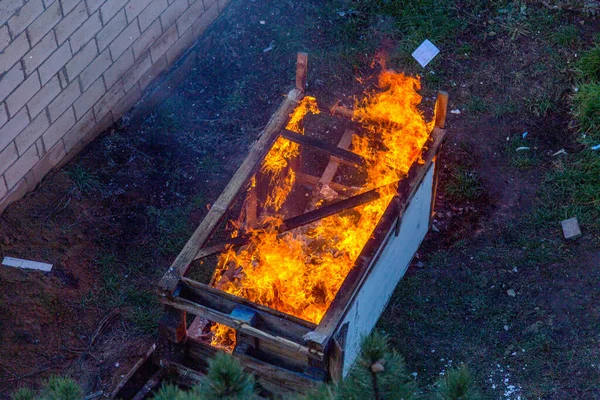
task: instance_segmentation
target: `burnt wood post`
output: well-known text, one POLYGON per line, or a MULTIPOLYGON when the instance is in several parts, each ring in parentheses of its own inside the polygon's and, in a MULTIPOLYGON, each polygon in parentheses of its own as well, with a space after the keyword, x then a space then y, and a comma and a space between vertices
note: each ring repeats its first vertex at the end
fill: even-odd
POLYGON ((441 129, 445 128, 446 115, 447 111, 448 97, 448 93, 444 91, 439 91, 438 94, 435 106, 435 116, 434 114, 435 122, 435 126, 441 129))
POLYGON ((296 75, 296 89, 300 90, 303 94, 305 92, 307 83, 307 72, 308 54, 304 52, 300 52, 297 54, 296 75))
POLYGON ((165 313, 159 321, 159 334, 170 342, 175 343, 181 343, 185 338, 187 334, 186 325, 186 312, 169 306, 165 306, 165 313))

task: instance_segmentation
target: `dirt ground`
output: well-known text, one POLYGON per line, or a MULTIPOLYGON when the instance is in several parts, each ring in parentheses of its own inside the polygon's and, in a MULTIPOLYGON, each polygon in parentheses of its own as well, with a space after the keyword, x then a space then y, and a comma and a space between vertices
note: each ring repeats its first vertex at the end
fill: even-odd
POLYGON ((408 56, 423 37, 403 38, 393 33, 388 15, 365 27, 352 7, 361 1, 307 2, 238 0, 197 43, 194 65, 183 82, 174 87, 163 81, 149 97, 163 99, 152 109, 140 107, 104 133, 65 167, 48 175, 37 190, 8 208, 0 217, 0 255, 54 263, 52 274, 0 268, 0 399, 22 386, 38 387, 53 373, 74 376, 87 393, 110 389, 156 338, 156 323, 161 311, 154 299, 153 288, 243 159, 249 146, 293 84, 296 51, 309 51, 309 92, 328 103, 338 99, 351 106, 351 97, 364 89, 357 80, 376 73, 369 67, 377 49, 389 53, 389 67, 422 75, 423 110, 431 110, 437 89, 449 91, 448 133, 435 218, 436 232, 430 232, 380 322, 421 386, 427 386, 449 367, 465 362, 470 367, 485 399, 543 398, 548 399, 600 398, 600 272, 599 233, 587 229, 583 220, 583 237, 573 243, 562 240, 559 222, 546 220, 541 203, 546 171, 560 167, 560 156, 552 156, 558 149, 575 152, 569 98, 574 86, 571 64, 599 31, 598 16, 575 9, 553 9, 531 1, 526 14, 511 1, 472 12, 460 2, 452 12, 462 28, 454 36, 436 40, 443 52, 424 70, 408 56), (357 28, 364 42, 354 40, 357 28), (515 149, 529 147, 525 153, 515 149))

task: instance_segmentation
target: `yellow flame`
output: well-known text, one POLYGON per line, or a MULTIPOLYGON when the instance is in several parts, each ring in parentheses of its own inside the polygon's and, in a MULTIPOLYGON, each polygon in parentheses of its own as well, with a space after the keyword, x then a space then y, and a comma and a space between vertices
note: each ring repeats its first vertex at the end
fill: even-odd
MULTIPOLYGON (((249 244, 239 249, 230 248, 220 256, 214 282, 219 289, 314 323, 319 323, 348 273, 355 263, 397 190, 394 184, 381 190, 379 199, 283 234, 277 233, 283 217, 277 213, 293 187, 295 178, 289 162, 299 155, 299 145, 279 137, 263 163, 261 171, 270 176, 270 190, 266 203, 272 213, 263 220, 260 227, 247 232, 251 237, 249 244)), ((420 87, 419 79, 384 70, 379 77, 379 88, 355 103, 354 119, 364 127, 362 136, 354 135, 351 150, 365 158, 366 181, 360 191, 362 192, 396 182, 404 177, 413 163, 417 162, 431 129, 417 108, 422 98, 417 92, 420 87)), ((315 99, 307 97, 298 107, 292 116, 288 129, 302 134, 301 121, 308 112, 318 113, 315 99)), ((232 348, 235 343, 235 335, 232 329, 218 325, 213 328, 213 344, 232 348)))

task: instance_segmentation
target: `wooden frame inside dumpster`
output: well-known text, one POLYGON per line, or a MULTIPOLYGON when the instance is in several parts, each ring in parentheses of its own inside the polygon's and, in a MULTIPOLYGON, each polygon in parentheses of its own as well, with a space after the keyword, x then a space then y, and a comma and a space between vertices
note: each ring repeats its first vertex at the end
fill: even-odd
MULTIPOLYGON (((248 370, 256 375, 259 383, 267 390, 276 393, 305 392, 325 381, 342 379, 349 367, 344 365, 344 343, 342 323, 353 301, 391 237, 398 234, 404 213, 427 175, 433 167, 431 210, 432 212, 439 166, 436 162, 446 135, 444 128, 448 95, 440 91, 435 108, 435 124, 422 155, 422 163, 415 163, 410 169, 407 177, 401 181, 395 198, 389 205, 379 223, 319 324, 315 324, 221 291, 184 276, 195 259, 206 251, 207 244, 219 226, 228 217, 228 211, 238 196, 248 187, 250 180, 275 141, 282 133, 293 110, 304 95, 306 59, 299 53, 297 72, 297 87, 291 90, 250 150, 249 154, 159 283, 159 298, 167 310, 159 325, 160 335, 173 343, 180 344, 189 358, 196 361, 200 371, 205 366, 205 362, 219 350, 201 341, 188 336, 186 330, 186 313, 234 328, 238 337, 234 354, 248 370), (235 311, 240 309, 251 310, 254 315, 252 320, 242 318, 235 311), (253 348, 261 348, 260 358, 253 353, 253 348)), ((195 370, 176 362, 161 359, 162 367, 183 384, 193 384, 197 379, 195 370)))

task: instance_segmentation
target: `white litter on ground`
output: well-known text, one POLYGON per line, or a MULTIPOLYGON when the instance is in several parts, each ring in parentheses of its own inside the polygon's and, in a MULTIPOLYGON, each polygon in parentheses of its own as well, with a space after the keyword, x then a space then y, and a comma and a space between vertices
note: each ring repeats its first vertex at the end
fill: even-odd
POLYGON ((499 364, 494 365, 491 370, 488 381, 492 390, 501 391, 499 399, 506 400, 525 400, 522 394, 522 388, 519 384, 511 383, 511 376, 509 370, 510 366, 503 367, 499 364))
POLYGON ((412 53, 412 57, 423 67, 430 63, 436 55, 440 52, 438 48, 432 43, 427 39, 412 53))
POLYGON ((451 110, 450 113, 455 114, 459 114, 461 113, 459 109, 453 109, 455 110, 451 110))
POLYGON ((2 265, 6 266, 19 268, 26 269, 41 270, 39 271, 50 272, 52 269, 53 265, 51 264, 44 263, 27 260, 20 259, 11 257, 4 257, 3 262, 2 260, 2 265))

